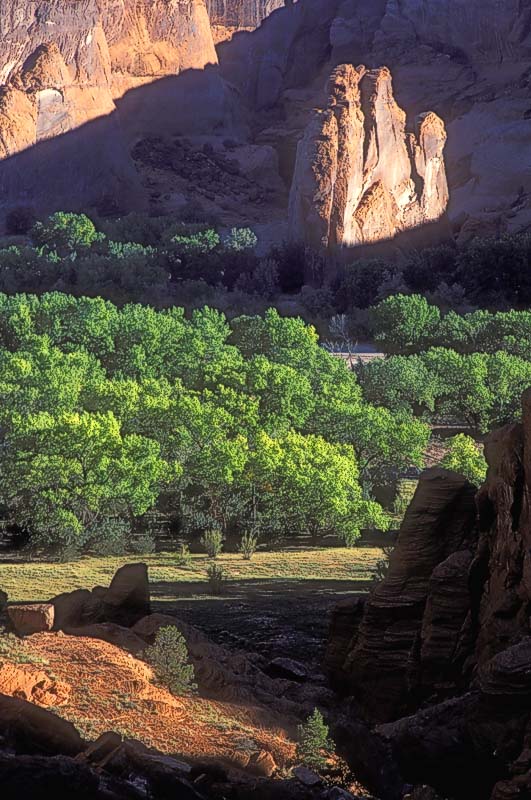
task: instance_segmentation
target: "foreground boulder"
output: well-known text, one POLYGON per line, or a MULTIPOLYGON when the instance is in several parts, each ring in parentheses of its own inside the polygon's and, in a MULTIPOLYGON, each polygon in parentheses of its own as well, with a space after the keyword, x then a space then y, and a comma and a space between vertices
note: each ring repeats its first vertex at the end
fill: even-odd
POLYGON ((54 608, 54 630, 65 630, 72 626, 82 626, 97 622, 103 619, 103 604, 101 598, 97 592, 92 592, 85 589, 79 589, 56 596, 50 602, 54 608))
POLYGON ((120 624, 131 625, 150 613, 150 594, 147 565, 141 563, 125 565, 118 570, 113 578, 109 588, 102 597, 104 609, 104 613, 106 620, 120 624))
POLYGON ((352 697, 351 711, 337 724, 337 740, 353 768, 379 790, 383 800, 395 800, 407 783, 426 783, 447 797, 504 800, 531 797, 531 510, 531 389, 523 395, 523 421, 494 432, 486 442, 485 451, 489 467, 486 481, 477 494, 463 478, 442 470, 428 470, 424 475, 402 525, 387 576, 368 598, 361 620, 353 608, 350 614, 352 638, 349 642, 347 621, 332 629, 329 650, 332 665, 341 672, 345 692, 352 697), (381 783, 381 773, 371 772, 371 761, 377 752, 394 780, 381 783))
POLYGON ((16 633, 22 636, 40 632, 52 630, 54 623, 55 610, 54 605, 50 603, 42 604, 33 603, 24 605, 13 605, 8 608, 8 617, 16 633))
MULTIPOLYGON (((52 797, 56 800, 70 800, 73 796, 79 800, 97 800, 107 795, 99 791, 100 779, 96 772, 70 758, 59 756, 50 757, 25 755, 21 756, 0 752, 0 779, 2 787, 2 799, 7 800, 19 800, 22 796, 33 800, 47 800, 52 797)), ((120 795, 110 795, 117 799, 120 795)))
POLYGON ((0 734, 3 745, 17 753, 45 755, 61 755, 76 756, 84 750, 85 744, 75 727, 71 723, 40 707, 21 699, 0 694, 0 734))
POLYGON ((92 591, 81 589, 55 596, 50 602, 54 610, 54 630, 66 630, 82 628, 91 625, 103 623, 116 623, 122 626, 131 626, 150 613, 150 591, 147 565, 143 563, 127 564, 117 570, 109 587, 95 587, 92 591))

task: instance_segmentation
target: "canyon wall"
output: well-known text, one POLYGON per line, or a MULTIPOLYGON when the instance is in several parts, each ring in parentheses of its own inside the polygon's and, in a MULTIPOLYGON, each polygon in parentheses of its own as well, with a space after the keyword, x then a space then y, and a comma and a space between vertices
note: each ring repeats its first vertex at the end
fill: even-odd
POLYGON ((390 71, 385 68, 369 71, 364 66, 340 65, 333 73, 329 82, 327 108, 315 112, 298 147, 289 207, 290 239, 315 247, 351 246, 392 239, 399 233, 440 219, 447 210, 448 193, 443 154, 446 138, 444 123, 432 112, 422 114, 417 120, 415 133, 406 133, 406 115, 394 99, 390 71))
POLYGON ((207 6, 212 25, 221 26, 231 29, 253 29, 259 26, 264 19, 275 10, 285 5, 285 0, 206 0, 207 6))
MULTIPOLYGON (((445 206, 446 192, 442 158, 443 119, 448 140, 444 152, 449 193, 448 218, 457 237, 526 230, 531 222, 531 8, 517 0, 492 0, 307 0, 285 4, 279 0, 107 0, 4 0, 0 13, 0 214, 13 205, 31 205, 39 214, 57 207, 88 208, 102 204, 118 210, 149 206, 151 195, 188 197, 186 186, 165 192, 172 169, 140 179, 130 156, 131 148, 144 138, 169 136, 204 137, 260 148, 257 152, 279 166, 267 182, 277 187, 263 216, 265 224, 277 227, 277 242, 286 237, 285 191, 292 185, 298 143, 302 141, 292 197, 292 227, 299 237, 316 218, 318 230, 303 235, 303 241, 352 244, 378 239, 432 221, 445 206), (351 111, 338 114, 339 104, 324 87, 336 66, 367 64, 367 72, 357 87, 344 88, 351 111), (312 166, 317 158, 312 141, 325 132, 329 158, 339 160, 339 181, 312 166), (339 139, 360 136, 358 113, 366 119, 363 164, 347 151, 361 144, 339 145, 339 139), (215 49, 209 14, 214 27, 240 32, 215 49), (372 90, 367 88, 383 63, 392 71, 395 99, 382 72, 372 90), (311 200, 322 193, 333 195, 334 213, 329 220, 324 199, 311 200), (399 127, 381 134, 385 157, 372 144, 390 123, 399 127), (363 108, 372 91, 374 119, 363 108), (361 113, 353 96, 359 90, 361 113)), ((248 221, 246 208, 235 209, 229 224, 248 221)), ((171 207, 158 203, 157 212, 171 207)))
POLYGON ((397 102, 407 113, 410 131, 414 129, 415 117, 426 109, 432 109, 445 122, 448 138, 445 156, 450 193, 448 214, 455 232, 464 239, 475 233, 495 234, 525 230, 531 222, 531 6, 514 0, 400 0, 303 0, 291 8, 277 11, 253 35, 242 35, 219 49, 222 72, 239 88, 249 107, 265 114, 281 108, 281 114, 273 114, 275 130, 281 130, 284 139, 301 127, 295 116, 302 104, 309 115, 313 107, 324 108, 328 102, 323 90, 327 77, 337 65, 362 63, 372 70, 385 63, 393 74, 397 102))
POLYGON ((385 579, 373 590, 361 611, 359 601, 341 604, 334 615, 327 661, 332 680, 353 698, 352 715, 347 715, 337 731, 352 764, 363 771, 369 769, 368 753, 385 752, 395 784, 379 790, 383 798, 400 797, 398 773, 407 781, 426 780, 446 796, 502 799, 531 797, 531 509, 531 389, 523 396, 523 421, 493 432, 487 440, 485 450, 489 467, 486 482, 477 493, 463 477, 437 468, 425 472, 403 522, 385 579), (374 726, 370 735, 360 724, 360 718, 374 726))
POLYGON ((129 154, 129 143, 144 134, 163 130, 168 133, 189 128, 209 130, 223 118, 230 94, 219 76, 206 68, 218 63, 204 0, 155 0, 148 5, 140 0, 4 0, 0 14, 0 205, 29 204, 37 210, 53 207, 90 206, 110 196, 120 199, 124 208, 141 206, 144 202, 139 181, 129 154), (192 79, 196 72, 201 74, 201 85, 192 79), (211 96, 211 103, 204 103, 204 94, 211 96), (178 75, 184 76, 177 86, 178 75))

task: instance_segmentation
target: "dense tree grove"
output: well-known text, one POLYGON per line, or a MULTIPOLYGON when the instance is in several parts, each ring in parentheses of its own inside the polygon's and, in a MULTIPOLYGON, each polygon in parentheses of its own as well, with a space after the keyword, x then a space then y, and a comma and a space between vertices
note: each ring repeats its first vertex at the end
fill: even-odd
POLYGON ((122 218, 89 220, 86 215, 59 212, 37 223, 31 209, 15 209, 8 218, 9 236, 0 241, 0 293, 61 291, 80 296, 101 296, 120 305, 129 302, 147 302, 159 308, 175 305, 198 309, 206 304, 224 311, 230 317, 243 313, 263 313, 272 299, 281 303, 283 293, 289 293, 291 308, 325 332, 326 322, 335 314, 344 315, 352 337, 365 336, 371 331, 367 309, 391 295, 422 293, 438 308, 466 311, 483 304, 498 308, 531 303, 531 237, 524 235, 472 241, 459 247, 449 243, 402 255, 401 261, 353 257, 352 261, 314 252, 293 243, 273 246, 267 255, 258 257, 256 235, 246 227, 225 232, 216 219, 210 218, 201 208, 189 205, 176 216, 151 217, 137 212, 122 218))
MULTIPOLYGON (((210 529, 271 541, 285 534, 335 534, 352 543, 364 527, 386 528, 387 515, 372 498, 373 489, 393 481, 405 468, 422 465, 432 421, 456 420, 480 432, 518 417, 521 392, 531 385, 531 312, 469 310, 485 297, 500 306, 531 302, 527 278, 531 261, 531 239, 525 236, 470 243, 460 249, 446 245, 411 254, 400 265, 372 259, 341 265, 291 244, 273 248, 265 259, 256 256, 257 237, 247 228, 225 231, 191 211, 179 220, 134 214, 121 219, 91 221, 86 215, 59 212, 40 222, 24 209, 10 218, 11 234, 0 247, 0 328, 0 518, 41 545, 68 553, 87 549, 110 553, 125 548, 156 518, 168 520, 172 531, 192 536, 210 529), (351 371, 320 347, 315 329, 266 307, 283 302, 282 292, 290 293, 290 314, 298 312, 329 332, 332 347, 348 349, 358 333, 372 337, 387 356, 351 371)), ((445 462, 479 481, 485 467, 471 439, 455 439, 445 462)))
POLYGON ((426 298, 419 295, 398 295, 385 299, 371 310, 371 324, 373 333, 378 344, 387 353, 405 354, 418 352, 433 347, 447 347, 464 354, 477 352, 494 353, 502 351, 528 360, 531 352, 531 310, 516 310, 492 312, 487 310, 478 310, 460 315, 452 310, 443 315, 437 306, 430 304, 426 298))
POLYGON ((531 385, 531 313, 527 311, 497 312, 479 311, 461 316, 453 312, 443 315, 423 297, 398 295, 386 299, 372 310, 375 337, 380 346, 391 355, 384 360, 375 361, 359 370, 359 377, 366 401, 379 402, 395 411, 404 410, 430 419, 447 418, 465 422, 472 428, 486 431, 519 417, 521 393, 531 385))
POLYGON ((512 305, 520 307, 531 304, 531 236, 526 234, 488 238, 473 239, 458 246, 452 241, 418 251, 408 252, 398 261, 369 258, 355 260, 341 268, 336 294, 336 309, 343 313, 352 313, 352 309, 364 309, 391 295, 399 293, 419 293, 430 297, 436 305, 445 308, 463 309, 479 306, 505 307, 512 305))
POLYGON ((158 311, 146 306, 127 305, 120 310, 108 301, 53 294, 0 296, 0 502, 6 520, 29 531, 33 540, 50 548, 84 549, 127 540, 127 530, 155 508, 183 531, 194 534, 213 526, 224 531, 258 531, 263 538, 300 533, 334 533, 352 543, 364 527, 386 528, 387 516, 364 488, 387 473, 422 461, 429 428, 402 408, 396 412, 364 402, 355 374, 319 346, 316 332, 299 319, 286 319, 271 309, 263 316, 240 317, 230 324, 220 312, 204 307, 187 318, 181 307, 158 311))

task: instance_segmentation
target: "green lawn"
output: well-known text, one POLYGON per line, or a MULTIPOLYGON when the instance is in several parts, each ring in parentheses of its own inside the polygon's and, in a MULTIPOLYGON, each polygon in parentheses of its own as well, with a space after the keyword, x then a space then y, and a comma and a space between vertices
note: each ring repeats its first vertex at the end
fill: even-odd
MULTIPOLYGON (((175 553, 165 552, 144 556, 106 557, 85 557, 75 562, 61 563, 40 561, 0 560, 0 588, 7 592, 11 601, 35 601, 46 600, 59 593, 99 585, 108 585, 113 574, 119 567, 128 562, 142 560, 148 564, 151 581, 166 587, 167 596, 157 596, 162 600, 170 600, 184 589, 184 584, 194 584, 194 591, 200 594, 209 594, 206 572, 210 560, 204 555, 193 555, 191 565, 185 568, 178 565, 178 557, 175 553)), ((257 553, 251 561, 245 561, 240 554, 223 554, 216 560, 226 571, 229 582, 242 583, 255 582, 272 584, 276 581, 313 582, 318 581, 326 586, 327 582, 350 581, 362 584, 371 578, 376 563, 382 556, 381 548, 360 546, 353 548, 306 548, 257 553)))

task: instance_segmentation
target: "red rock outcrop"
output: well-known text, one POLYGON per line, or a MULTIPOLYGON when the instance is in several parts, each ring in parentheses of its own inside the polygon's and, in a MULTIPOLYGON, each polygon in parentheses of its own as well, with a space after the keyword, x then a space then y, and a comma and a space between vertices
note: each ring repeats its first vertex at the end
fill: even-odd
POLYGON ((335 69, 329 82, 327 108, 315 113, 298 148, 290 199, 289 220, 291 238, 314 247, 350 246, 392 239, 399 233, 440 219, 445 213, 448 201, 448 191, 443 154, 446 138, 444 123, 433 111, 418 116, 416 133, 406 133, 406 114, 394 100, 391 75, 387 68, 367 71, 365 67, 346 64, 335 69))
POLYGON ((37 632, 52 630, 54 622, 54 606, 51 604, 36 604, 15 605, 8 607, 8 617, 17 634, 22 635, 30 635, 37 632))
MULTIPOLYGON (((333 628, 327 663, 335 678, 355 700, 355 713, 378 725, 372 733, 364 732, 357 719, 345 719, 339 735, 354 764, 357 753, 385 752, 406 782, 427 782, 452 797, 470 796, 500 800, 531 797, 531 482, 531 389, 524 394, 522 424, 511 424, 489 436, 485 449, 489 468, 486 481, 474 499, 472 487, 456 474, 436 469, 425 472, 402 525, 386 578, 378 585, 367 600, 361 621, 355 608, 350 615, 350 631, 345 607, 338 610, 341 626, 333 628), (344 661, 338 668, 341 647, 344 661)), ((392 789, 382 797, 394 797, 392 789)))

